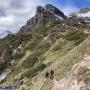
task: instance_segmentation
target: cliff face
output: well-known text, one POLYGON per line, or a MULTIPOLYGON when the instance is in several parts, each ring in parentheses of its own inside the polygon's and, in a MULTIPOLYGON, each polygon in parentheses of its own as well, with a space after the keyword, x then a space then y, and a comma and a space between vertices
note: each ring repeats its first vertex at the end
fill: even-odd
POLYGON ((49 4, 48 3, 45 7, 39 6, 37 7, 36 11, 35 16, 31 18, 31 19, 27 21, 27 24, 22 27, 21 26, 20 32, 33 30, 34 29, 47 24, 50 23, 52 23, 56 21, 61 21, 67 18, 66 17, 64 14, 64 13, 54 6, 49 4))
POLYGON ((62 11, 61 11, 57 8, 52 5, 48 4, 44 7, 49 11, 52 12, 57 15, 63 19, 66 19, 66 17, 62 11))

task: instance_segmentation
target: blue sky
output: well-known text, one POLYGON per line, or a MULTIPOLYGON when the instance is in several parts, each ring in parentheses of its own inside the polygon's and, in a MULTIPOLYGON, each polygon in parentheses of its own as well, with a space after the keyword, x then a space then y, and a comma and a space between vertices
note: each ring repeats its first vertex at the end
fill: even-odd
POLYGON ((76 12, 77 11, 81 8, 89 7, 90 9, 90 0, 0 0, 0 35, 2 35, 2 33, 8 30, 12 32, 17 32, 21 26, 25 24, 28 19, 29 19, 35 14, 36 6, 40 5, 44 6, 47 3, 53 4, 54 5, 64 12, 67 16, 68 15, 72 12, 76 12))
MULTIPOLYGON (((72 4, 73 5, 77 7, 78 8, 90 7, 90 0, 55 0, 55 2, 55 3, 59 5, 59 4, 63 5, 63 6, 72 4)), ((53 1, 54 3, 54 0, 52 0, 53 1)))

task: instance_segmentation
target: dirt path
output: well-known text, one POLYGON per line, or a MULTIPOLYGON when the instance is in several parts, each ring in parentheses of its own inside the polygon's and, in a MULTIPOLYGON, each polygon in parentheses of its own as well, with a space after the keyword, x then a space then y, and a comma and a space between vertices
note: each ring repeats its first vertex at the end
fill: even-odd
POLYGON ((53 88, 51 89, 54 90, 59 90, 60 85, 59 81, 53 80, 54 84, 53 88))
POLYGON ((83 61, 80 62, 74 65, 70 72, 68 73, 66 77, 59 81, 54 80, 56 79, 53 80, 54 84, 53 88, 51 89, 54 90, 81 90, 82 87, 82 90, 90 90, 90 84, 85 83, 85 79, 89 81, 86 82, 90 82, 90 79, 88 79, 88 76, 90 76, 90 56, 86 56, 83 61), (78 82, 78 79, 80 79, 82 80, 78 82), (79 74, 82 73, 84 74, 79 74))
POLYGON ((64 79, 60 80, 62 81, 56 81, 54 78, 53 83, 54 81, 54 85, 52 89, 53 90, 66 90, 65 87, 66 87, 64 83, 64 79))

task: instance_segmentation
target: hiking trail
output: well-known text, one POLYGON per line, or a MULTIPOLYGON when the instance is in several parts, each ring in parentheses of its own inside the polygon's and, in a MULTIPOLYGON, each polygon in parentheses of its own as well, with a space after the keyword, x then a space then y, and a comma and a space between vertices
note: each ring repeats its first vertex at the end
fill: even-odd
POLYGON ((56 79, 53 80, 54 84, 53 88, 51 89, 54 90, 81 90, 81 88, 84 90, 90 90, 90 56, 85 56, 84 60, 83 60, 80 62, 79 62, 73 66, 69 73, 67 73, 67 76, 59 81, 54 80, 56 79))

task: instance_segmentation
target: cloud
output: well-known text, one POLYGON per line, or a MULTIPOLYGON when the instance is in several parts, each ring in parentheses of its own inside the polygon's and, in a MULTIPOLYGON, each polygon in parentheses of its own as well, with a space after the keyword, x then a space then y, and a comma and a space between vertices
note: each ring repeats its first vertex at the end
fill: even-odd
POLYGON ((11 0, 0 0, 0 8, 8 8, 10 5, 11 0))
POLYGON ((7 24, 11 25, 14 24, 14 20, 15 22, 14 18, 15 20, 14 16, 8 16, 4 17, 0 17, 0 25, 5 25, 3 24, 9 25, 7 24))
POLYGON ((69 15, 73 12, 77 12, 79 9, 77 7, 70 5, 66 5, 68 6, 62 7, 61 8, 64 13, 64 14, 68 16, 69 15))
POLYGON ((4 32, 8 30, 12 32, 17 32, 21 26, 25 24, 28 19, 29 19, 34 15, 36 7, 37 6, 40 4, 43 5, 42 0, 0 0, 0 33, 4 32))
POLYGON ((13 27, 15 27, 16 20, 15 19, 14 15, 8 15, 10 16, 6 16, 2 17, 4 16, 0 17, 0 33, 4 32, 8 30, 11 30, 12 32, 13 27))
POLYGON ((90 11, 86 13, 82 13, 80 14, 81 13, 77 14, 79 17, 90 17, 90 11))
POLYGON ((76 6, 71 3, 68 4, 68 3, 65 5, 63 7, 61 3, 59 6, 58 2, 60 1, 56 0, 49 0, 51 1, 47 0, 0 0, 0 33, 1 33, 8 30, 12 32, 17 32, 20 28, 21 26, 25 24, 27 20, 31 18, 35 13, 36 6, 41 5, 46 5, 44 4, 49 3, 53 4, 61 10, 67 15, 68 15, 73 11, 77 11, 78 9, 76 6), (57 1, 56 5, 55 2, 55 1, 57 1))

